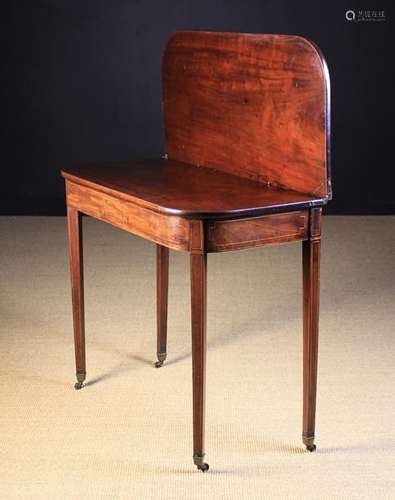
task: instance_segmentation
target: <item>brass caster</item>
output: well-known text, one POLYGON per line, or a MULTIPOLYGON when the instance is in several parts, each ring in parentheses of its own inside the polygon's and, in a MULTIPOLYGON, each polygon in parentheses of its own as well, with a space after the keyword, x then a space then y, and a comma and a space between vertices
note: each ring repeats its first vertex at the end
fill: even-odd
POLYGON ((194 464, 197 466, 198 470, 201 470, 203 473, 208 471, 209 469, 209 464, 208 464, 203 461, 204 457, 204 453, 203 455, 197 455, 196 453, 193 457, 194 464))
POLYGON ((302 436, 303 442, 306 447, 306 450, 310 452, 314 452, 316 450, 316 446, 314 443, 314 439, 315 439, 314 435, 310 435, 312 434, 308 435, 304 435, 302 436))
POLYGON ((200 466, 197 466, 197 468, 203 472, 203 473, 208 471, 209 469, 209 465, 208 463, 204 463, 200 466))
POLYGON ((154 363, 156 368, 161 368, 159 367, 163 366, 165 360, 167 355, 166 353, 157 353, 157 355, 158 361, 154 363))
POLYGON ((77 381, 74 386, 75 390, 80 390, 83 386, 84 381, 86 377, 86 373, 78 373, 77 371, 76 375, 77 381))

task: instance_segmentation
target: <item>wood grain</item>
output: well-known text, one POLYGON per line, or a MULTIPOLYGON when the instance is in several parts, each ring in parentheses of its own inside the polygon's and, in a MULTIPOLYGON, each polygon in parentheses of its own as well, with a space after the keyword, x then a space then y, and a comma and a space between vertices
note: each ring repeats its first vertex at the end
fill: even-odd
POLYGON ((319 301, 320 279, 320 258, 321 236, 321 208, 316 208, 311 210, 310 214, 309 235, 308 240, 303 242, 303 442, 308 447, 314 446, 317 381, 318 347, 319 321, 319 301))
POLYGON ((157 355, 159 361, 166 359, 167 349, 167 323, 168 301, 168 291, 169 269, 169 249, 161 245, 156 245, 157 263, 157 355))
POLYGON ((329 162, 330 143, 329 79, 325 61, 313 43, 299 36, 200 32, 177 32, 168 42, 162 63, 163 107, 167 154, 162 159, 103 163, 62 169, 66 182, 73 304, 74 332, 78 389, 85 378, 85 349, 81 212, 157 243, 157 366, 161 366, 166 355, 168 275, 169 248, 190 251, 191 297, 194 464, 203 472, 209 469, 204 460, 205 396, 207 336, 207 252, 221 252, 299 240, 303 242, 303 441, 310 451, 314 451, 315 415, 317 382, 321 208, 331 197, 329 162))
POLYGON ((72 182, 88 187, 161 214, 182 216, 190 218, 228 218, 252 216, 271 212, 298 209, 325 203, 322 199, 290 190, 278 189, 240 177, 208 168, 197 168, 196 166, 170 160, 149 160, 114 162, 74 167, 62 170, 64 177, 72 182))
POLYGON ((203 457, 204 453, 205 415, 205 399, 206 365, 207 335, 206 331, 207 287, 207 254, 191 253, 190 257, 191 275, 191 310, 192 314, 191 318, 192 324, 192 369, 193 391, 193 448, 194 454, 203 457))
POLYGON ((207 166, 264 183, 324 198, 330 197, 331 193, 327 156, 329 149, 329 77, 324 59, 313 43, 299 36, 202 32, 176 32, 168 42, 162 62, 163 104, 167 153, 169 158, 200 166, 207 166))
POLYGON ((85 333, 84 283, 83 260, 82 218, 80 212, 75 208, 68 206, 67 211, 68 233, 70 264, 70 270, 72 297, 73 322, 76 372, 78 380, 82 383, 85 378, 86 372, 85 333))
POLYGON ((207 252, 219 252, 264 246, 289 242, 306 239, 308 232, 308 211, 297 211, 293 212, 269 215, 255 218, 239 219, 220 221, 207 221, 206 226, 206 238, 205 247, 207 252))
POLYGON ((69 207, 74 207, 86 214, 142 237, 176 250, 189 250, 190 225, 188 220, 174 216, 170 217, 162 215, 150 210, 135 205, 97 190, 78 184, 66 180, 67 203, 69 207))

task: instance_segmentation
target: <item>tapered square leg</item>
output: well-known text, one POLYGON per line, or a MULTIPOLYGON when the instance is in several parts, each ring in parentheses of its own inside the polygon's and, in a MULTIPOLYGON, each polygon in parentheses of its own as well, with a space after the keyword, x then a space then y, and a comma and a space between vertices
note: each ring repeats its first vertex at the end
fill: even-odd
POLYGON ((206 357, 207 344, 206 335, 207 284, 207 255, 204 253, 192 253, 190 257, 191 275, 191 301, 192 323, 192 367, 193 389, 193 440, 194 452, 193 459, 196 466, 204 472, 208 470, 209 466, 204 461, 205 402, 206 357))
POLYGON ((303 441, 308 451, 315 451, 316 447, 314 443, 315 435, 315 423, 317 380, 318 346, 319 322, 319 301, 320 267, 321 225, 321 209, 312 209, 310 213, 310 230, 309 239, 303 242, 303 355, 303 441))
POLYGON ((72 298, 73 320, 76 369, 77 382, 74 389, 81 389, 86 376, 85 336, 84 299, 83 270, 83 264, 82 219, 81 214, 76 208, 68 207, 67 212, 70 263, 72 298))
POLYGON ((158 368, 162 366, 167 356, 167 321, 168 299, 168 288, 169 266, 169 249, 158 244, 156 245, 157 261, 157 357, 158 361, 154 364, 158 368))

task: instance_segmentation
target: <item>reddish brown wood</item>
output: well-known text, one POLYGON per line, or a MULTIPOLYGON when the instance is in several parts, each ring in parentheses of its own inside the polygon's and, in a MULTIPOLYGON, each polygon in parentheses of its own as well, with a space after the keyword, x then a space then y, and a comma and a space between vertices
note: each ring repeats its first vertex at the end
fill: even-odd
POLYGON ((176 32, 168 42, 162 63, 163 85, 163 104, 166 138, 166 151, 169 158, 200 166, 207 166, 269 184, 325 198, 330 197, 330 186, 327 165, 329 118, 329 76, 323 57, 313 43, 300 36, 201 32, 176 32))
POLYGON ((81 388, 86 376, 85 336, 84 301, 83 264, 83 253, 82 224, 81 213, 75 208, 68 206, 67 211, 68 231, 71 281, 73 317, 74 336, 76 371, 77 380, 76 389, 81 388))
POLYGON ((303 441, 309 451, 314 451, 315 423, 317 380, 318 346, 319 320, 319 298, 320 276, 320 256, 321 234, 321 208, 315 208, 310 211, 310 227, 308 240, 303 242, 303 316, 304 314, 303 331, 303 441))
MULTIPOLYGON (((204 470, 208 465, 203 463, 204 453, 205 407, 206 356, 207 345, 206 332, 207 288, 207 257, 206 253, 198 253, 197 251, 191 253, 190 260, 191 284, 192 339, 192 367, 193 389, 193 437, 194 459, 196 465, 204 470)), ((197 238, 203 238, 203 230, 202 223, 198 222, 194 225, 194 232, 197 238)))
POLYGON ((155 367, 161 367, 166 358, 167 352, 166 348, 167 344, 167 321, 168 299, 168 287, 169 265, 169 249, 160 245, 156 245, 157 255, 157 354, 158 360, 155 367))
POLYGON ((329 83, 326 65, 319 51, 312 42, 298 36, 195 32, 180 32, 170 39, 163 58, 163 103, 167 154, 165 159, 140 161, 114 162, 62 170, 66 181, 72 286, 74 331, 78 389, 85 378, 85 355, 81 212, 157 243, 157 267, 158 357, 165 355, 167 335, 168 248, 190 251, 192 322, 193 412, 194 462, 203 472, 209 468, 204 462, 207 277, 207 253, 247 248, 296 240, 303 240, 304 347, 303 382, 303 440, 309 450, 315 449, 314 440, 318 343, 320 229, 321 207, 331 196, 329 165, 329 83))
POLYGON ((278 189, 233 175, 207 168, 202 168, 174 161, 162 159, 155 160, 120 162, 71 168, 63 171, 63 175, 71 183, 80 185, 136 205, 164 215, 176 215, 191 218, 222 218, 252 216, 275 211, 293 210, 323 203, 322 199, 290 190, 278 189))
POLYGON ((308 232, 308 210, 268 215, 254 218, 240 219, 235 219, 220 221, 210 221, 206 222, 206 242, 205 247, 207 252, 218 252, 236 250, 247 248, 257 247, 272 244, 277 244, 306 239, 308 232))
POLYGON ((190 221, 176 216, 169 217, 139 206, 103 192, 71 181, 66 181, 67 205, 76 208, 86 214, 142 237, 176 250, 183 250, 188 251, 190 247, 190 221))

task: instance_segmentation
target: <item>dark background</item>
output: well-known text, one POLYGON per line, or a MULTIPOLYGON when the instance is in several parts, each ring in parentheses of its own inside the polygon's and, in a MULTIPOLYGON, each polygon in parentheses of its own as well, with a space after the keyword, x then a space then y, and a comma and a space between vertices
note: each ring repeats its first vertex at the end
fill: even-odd
POLYGON ((30 0, 3 3, 1 9, 1 36, 4 96, 1 121, 3 146, 0 203, 0 214, 65 214, 64 185, 59 173, 60 168, 84 161, 156 157, 164 153, 161 117, 160 70, 161 53, 167 37, 176 29, 202 29, 224 31, 300 34, 309 37, 321 47, 329 66, 332 88, 332 170, 334 198, 327 208, 328 213, 354 214, 378 214, 395 213, 393 151, 395 144, 394 123, 394 80, 392 75, 394 62, 394 29, 389 3, 322 2, 318 1, 264 0, 135 1, 131 0, 30 0), (348 10, 385 10, 386 22, 347 22, 344 14, 348 10))

